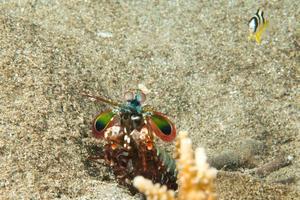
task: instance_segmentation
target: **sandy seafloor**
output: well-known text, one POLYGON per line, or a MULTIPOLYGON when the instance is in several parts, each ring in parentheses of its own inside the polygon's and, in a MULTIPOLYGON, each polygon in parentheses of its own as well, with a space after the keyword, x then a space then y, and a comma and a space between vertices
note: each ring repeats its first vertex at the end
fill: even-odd
MULTIPOLYGON (((222 162, 228 163, 230 159, 247 159, 239 167, 220 170, 216 182, 219 199, 300 199, 300 138, 299 134, 300 124, 300 81, 300 5, 295 0, 270 1, 228 1, 127 1, 86 1, 31 0, 9 1, 1 0, 0 5, 0 189, 0 199, 140 199, 130 195, 127 189, 119 186, 101 161, 92 162, 87 159, 94 146, 104 144, 91 137, 90 124, 95 114, 108 108, 107 105, 96 103, 80 95, 83 91, 121 101, 125 91, 142 83, 152 91, 147 97, 147 103, 169 116, 176 124, 178 130, 188 130, 195 147, 204 146, 210 158, 227 155, 222 162), (247 40, 248 32, 247 22, 259 7, 263 7, 271 25, 263 40, 261 46, 247 40), (291 163, 262 177, 252 173, 254 169, 281 156, 291 159, 291 163), (245 143, 249 142, 252 149, 243 154, 245 143)), ((174 144, 169 144, 167 149, 172 150, 174 144)))

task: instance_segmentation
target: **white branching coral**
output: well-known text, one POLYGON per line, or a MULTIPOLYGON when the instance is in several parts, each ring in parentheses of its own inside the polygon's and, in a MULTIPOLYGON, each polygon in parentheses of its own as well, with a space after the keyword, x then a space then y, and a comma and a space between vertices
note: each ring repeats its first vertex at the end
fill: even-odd
POLYGON ((139 189, 139 191, 145 194, 147 198, 147 200, 175 200, 175 192, 172 190, 167 190, 167 188, 164 184, 162 187, 159 183, 153 184, 151 180, 145 179, 145 178, 141 176, 136 176, 133 183, 135 187, 139 189))
POLYGON ((160 186, 160 184, 154 184, 149 180, 145 179, 142 177, 136 177, 134 180, 134 186, 138 188, 142 192, 145 194, 148 200, 176 200, 212 200, 216 199, 216 195, 214 185, 214 179, 216 178, 217 170, 213 168, 211 168, 207 162, 207 158, 203 148, 196 149, 195 154, 192 148, 192 144, 191 140, 188 136, 187 132, 180 132, 177 139, 176 144, 175 157, 177 161, 178 177, 178 184, 179 186, 177 198, 175 198, 175 192, 171 190, 167 190, 166 186, 160 186))
POLYGON ((207 162, 207 158, 203 148, 197 148, 195 154, 193 153, 191 139, 188 138, 186 132, 181 132, 177 141, 177 147, 179 154, 179 158, 177 158, 178 178, 179 187, 178 194, 178 199, 183 200, 183 199, 196 200, 208 200, 217 199, 214 191, 214 180, 216 177, 217 172, 215 168, 211 168, 207 162))

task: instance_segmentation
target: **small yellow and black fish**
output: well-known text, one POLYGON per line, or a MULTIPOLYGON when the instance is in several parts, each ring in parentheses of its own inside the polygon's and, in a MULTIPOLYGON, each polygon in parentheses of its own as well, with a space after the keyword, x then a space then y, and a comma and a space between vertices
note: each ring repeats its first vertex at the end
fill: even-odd
POLYGON ((250 35, 249 35, 248 39, 251 40, 255 40, 259 45, 261 42, 261 37, 263 33, 264 33, 266 29, 269 25, 269 21, 264 18, 264 13, 262 10, 258 9, 255 15, 250 19, 248 24, 249 26, 250 35))

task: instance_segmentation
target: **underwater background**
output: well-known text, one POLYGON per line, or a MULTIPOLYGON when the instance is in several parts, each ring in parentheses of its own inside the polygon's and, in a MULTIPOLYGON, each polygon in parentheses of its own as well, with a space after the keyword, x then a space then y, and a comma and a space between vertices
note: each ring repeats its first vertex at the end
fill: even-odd
MULTIPOLYGON (((300 8, 298 3, 292 0, 274 1, 158 1, 122 1, 72 0, 66 1, 32 0, 14 1, 0 1, 0 191, 0 199, 140 199, 136 196, 131 196, 127 189, 119 186, 109 170, 101 160, 91 161, 88 155, 100 152, 103 141, 94 139, 91 135, 91 122, 96 114, 110 107, 82 96, 83 92, 115 100, 122 101, 124 92, 143 83, 150 91, 145 102, 160 112, 164 113, 176 124, 177 130, 187 130, 194 146, 204 147, 213 166, 219 169, 216 184, 219 199, 297 199, 300 195, 300 134, 300 90, 300 8), (248 39, 248 22, 258 8, 263 8, 266 17, 271 25, 263 36, 261 46, 248 39)), ((158 141, 159 145, 171 152, 175 145, 158 141)))

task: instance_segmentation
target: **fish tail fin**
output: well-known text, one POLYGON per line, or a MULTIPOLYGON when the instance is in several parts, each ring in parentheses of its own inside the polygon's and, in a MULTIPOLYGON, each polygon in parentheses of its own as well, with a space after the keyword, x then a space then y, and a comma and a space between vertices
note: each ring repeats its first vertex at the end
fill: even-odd
POLYGON ((261 33, 259 34, 258 32, 255 36, 255 41, 256 39, 257 44, 261 44, 261 33))

